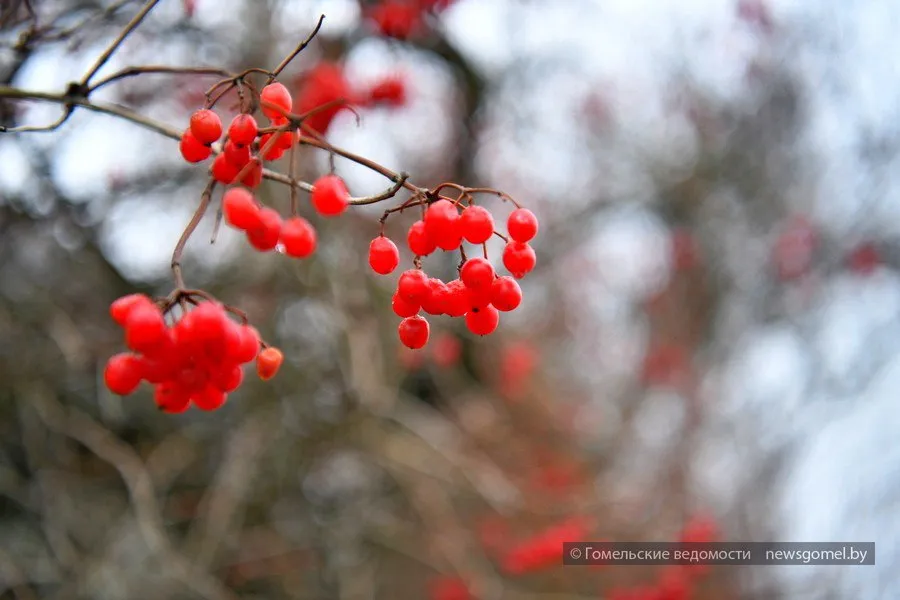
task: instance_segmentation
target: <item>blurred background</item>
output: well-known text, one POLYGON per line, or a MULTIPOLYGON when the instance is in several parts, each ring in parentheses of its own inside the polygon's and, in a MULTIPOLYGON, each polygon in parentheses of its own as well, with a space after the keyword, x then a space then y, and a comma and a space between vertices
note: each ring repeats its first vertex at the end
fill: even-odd
MULTIPOLYGON (((521 282, 525 299, 492 336, 478 339, 448 317, 432 318, 432 339, 423 351, 402 348, 390 302, 397 276, 373 275, 365 257, 386 204, 353 209, 339 219, 319 219, 304 196, 301 211, 319 230, 319 250, 309 261, 255 252, 236 231, 223 227, 210 245, 215 215, 209 214, 185 251, 186 282, 246 311, 265 338, 285 351, 285 366, 270 383, 250 376, 217 412, 159 413, 148 385, 127 399, 109 394, 101 380, 105 361, 125 345, 107 311, 111 300, 128 293, 169 294, 171 253, 205 186, 206 167, 184 164, 175 141, 115 117, 78 110, 56 132, 0 134, 0 598, 180 598, 654 600, 777 598, 871 600, 900 598, 899 390, 900 386, 900 68, 896 59, 900 4, 886 0, 442 0, 162 0, 97 76, 138 64, 272 68, 326 16, 321 33, 281 76, 298 99, 354 98, 358 113, 331 110, 317 125, 329 141, 432 186, 444 181, 501 188, 539 216, 538 267, 521 282), (875 541, 876 567, 566 567, 533 559, 554 535, 584 540, 875 541)), ((141 5, 129 0, 6 0, 0 4, 0 75, 3 85, 58 94, 79 78, 141 5)), ((181 131, 217 76, 143 75, 104 86, 91 99, 122 105, 181 131)), ((0 124, 47 125, 61 116, 60 105, 10 100, 7 86, 0 92, 0 124)), ((382 176, 340 158, 334 166, 356 196, 377 193, 390 185, 382 176)), ((305 147, 300 177, 310 182, 330 168, 327 153, 305 147)), ((412 264, 404 236, 415 216, 392 217, 386 230, 401 247, 401 269, 412 264)), ((286 187, 266 180, 259 198, 284 212, 289 202, 286 187)), ((429 273, 450 278, 457 259, 435 255, 425 260, 429 273)), ((216 107, 227 124, 236 99, 228 96, 216 107)), ((500 224, 510 205, 487 199, 500 224)), ((496 265, 503 246, 489 246, 496 265)))

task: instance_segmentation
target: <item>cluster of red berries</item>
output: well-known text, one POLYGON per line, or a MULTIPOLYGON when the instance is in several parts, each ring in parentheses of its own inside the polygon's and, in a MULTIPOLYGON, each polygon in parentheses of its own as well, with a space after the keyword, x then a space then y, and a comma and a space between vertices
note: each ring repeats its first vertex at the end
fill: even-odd
MULTIPOLYGON (((261 205, 249 190, 241 188, 231 188, 224 193, 222 200, 222 211, 226 223, 235 228, 244 232, 250 245, 262 252, 272 251, 280 244, 284 253, 295 258, 305 258, 313 254, 317 245, 317 233, 311 223, 301 216, 294 216, 284 220, 276 210, 261 205)), ((349 206, 350 196, 346 186, 342 179, 335 175, 326 175, 319 178, 314 184, 311 196, 312 205, 319 214, 326 217, 338 216, 349 206)))
POLYGON ((453 0, 382 0, 368 10, 368 16, 379 32, 384 36, 402 40, 409 38, 421 31, 424 24, 424 12, 430 10, 442 10, 451 4, 453 0))
MULTIPOLYGON (((392 302, 393 311, 403 319, 398 329, 401 342, 409 348, 418 349, 427 345, 430 329, 428 321, 417 313, 421 311, 431 315, 446 315, 465 318, 467 329, 477 335, 488 335, 495 331, 499 323, 499 313, 515 310, 522 302, 522 291, 517 281, 530 272, 536 264, 535 254, 529 243, 538 232, 538 220, 532 212, 518 207, 508 218, 507 227, 510 238, 503 252, 503 264, 513 276, 498 276, 488 258, 469 258, 461 265, 458 279, 447 282, 427 275, 419 267, 401 273, 392 302)), ((441 198, 429 205, 422 219, 415 222, 408 231, 407 244, 416 257, 428 256, 438 248, 451 252, 460 248, 464 240, 473 244, 483 244, 495 234, 493 217, 485 207, 471 205, 460 211, 457 203, 441 198)), ((382 235, 370 242, 369 264, 376 273, 384 275, 392 273, 399 265, 399 250, 393 241, 382 235)))
MULTIPOLYGON (((278 159, 299 140, 295 131, 276 133, 279 137, 271 143, 274 133, 261 134, 257 120, 250 114, 242 113, 235 116, 229 125, 223 151, 214 158, 210 171, 215 180, 226 185, 239 182, 250 188, 258 186, 262 179, 262 162, 278 159)), ((182 134, 180 149, 185 160, 191 163, 202 162, 212 155, 212 144, 220 140, 224 131, 221 119, 213 110, 204 108, 195 112, 191 115, 189 128, 182 134)), ((262 111, 273 127, 281 127, 287 124, 287 119, 275 106, 285 112, 290 112, 293 106, 293 99, 287 88, 278 81, 265 86, 260 93, 260 99, 263 104, 262 111)))
POLYGON ((226 402, 227 394, 237 389, 243 381, 242 365, 255 360, 257 373, 261 379, 268 380, 276 374, 283 360, 282 352, 273 347, 263 347, 258 332, 250 325, 240 324, 230 318, 223 305, 212 301, 202 302, 171 326, 167 325, 163 312, 154 301, 142 294, 131 294, 115 300, 110 307, 111 317, 124 328, 126 345, 133 352, 116 354, 108 360, 104 373, 105 384, 115 394, 130 395, 144 380, 155 386, 154 398, 157 405, 163 412, 178 413, 186 411, 191 404, 202 410, 216 410, 226 402))
POLYGON ((574 517, 546 529, 518 544, 508 552, 502 562, 504 570, 511 574, 518 575, 558 566, 562 564, 564 548, 563 543, 586 538, 590 528, 590 522, 586 519, 579 517, 574 517))

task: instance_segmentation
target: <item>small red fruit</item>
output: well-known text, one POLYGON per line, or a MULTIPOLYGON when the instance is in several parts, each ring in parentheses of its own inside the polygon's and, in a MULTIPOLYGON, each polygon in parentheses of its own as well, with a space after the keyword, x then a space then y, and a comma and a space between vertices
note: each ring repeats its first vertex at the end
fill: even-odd
POLYGON ((246 173, 241 179, 241 183, 245 186, 252 189, 258 187, 262 180, 262 163, 257 159, 253 159, 251 164, 246 173))
POLYGON ((536 256, 534 250, 527 243, 515 241, 511 241, 505 248, 502 256, 504 265, 516 279, 521 279, 535 267, 536 261, 536 256))
MULTIPOLYGON (((286 112, 290 112, 293 104, 293 101, 290 93, 284 85, 278 82, 274 82, 264 87, 260 94, 260 98, 262 102, 274 105, 282 109, 286 112)), ((272 108, 262 105, 262 111, 270 120, 282 116, 281 112, 272 108)))
POLYGON ((226 223, 240 230, 248 230, 261 226, 260 208, 253 196, 248 190, 241 188, 231 188, 224 193, 222 200, 222 205, 223 213, 226 223))
POLYGON ((481 244, 487 241, 493 235, 494 229, 494 222, 491 214, 485 207, 473 205, 464 209, 460 217, 460 228, 462 234, 468 242, 475 244, 481 244))
POLYGON ((240 169, 250 161, 251 155, 249 146, 236 144, 233 140, 229 139, 224 146, 224 154, 228 160, 230 162, 240 169))
POLYGON ((513 211, 508 218, 507 227, 510 237, 515 241, 524 243, 533 239, 536 235, 538 231, 538 221, 535 215, 528 209, 520 208, 513 211))
POLYGON ((212 176, 219 182, 227 185, 233 183, 239 172, 239 168, 228 159, 226 153, 220 153, 214 160, 211 169, 212 176))
POLYGON ((428 321, 419 315, 404 318, 398 326, 398 332, 401 342, 407 347, 411 349, 419 349, 425 346, 428 340, 430 329, 428 321))
POLYGON ((445 250, 454 250, 459 247, 462 238, 459 223, 459 214, 455 204, 447 200, 439 200, 429 205, 424 217, 425 231, 430 239, 434 240, 437 246, 445 250))
POLYGON ((507 276, 502 276, 493 281, 491 289, 491 304, 500 311, 508 312, 514 310, 521 304, 522 298, 522 292, 520 286, 514 278, 507 276))
POLYGON ((204 144, 211 144, 220 138, 223 130, 221 121, 219 117, 214 111, 207 109, 202 109, 193 113, 190 119, 190 128, 191 132, 197 140, 204 144))
POLYGON ((229 140, 238 145, 249 146, 255 140, 258 133, 258 126, 254 116, 247 114, 240 114, 235 116, 230 125, 228 130, 229 140))
POLYGON ((260 352, 257 357, 256 362, 257 373, 260 379, 264 380, 269 380, 275 376, 280 368, 284 358, 282 352, 276 348, 272 347, 268 347, 260 352))
POLYGON ((464 263, 460 271, 460 278, 467 287, 475 290, 479 290, 489 288, 493 282, 495 275, 494 270, 491 264, 487 259, 477 257, 468 260, 464 263))
POLYGON ((339 177, 335 175, 326 175, 319 178, 314 184, 313 190, 311 194, 311 200, 315 210, 322 215, 328 217, 340 215, 349 205, 350 196, 344 181, 339 177))
POLYGON ((194 406, 201 410, 208 411, 216 410, 222 407, 225 403, 227 399, 227 394, 221 390, 210 384, 208 384, 200 391, 191 396, 191 400, 194 406))
POLYGON ((305 258, 311 255, 315 251, 317 244, 317 237, 316 230, 307 220, 302 217, 294 217, 285 221, 281 228, 281 241, 284 246, 285 254, 297 258, 305 258))
POLYGON ((499 323, 499 313, 497 309, 490 305, 479 308, 473 309, 467 313, 465 319, 467 328, 474 334, 482 336, 491 334, 496 330, 499 323))
POLYGON ((389 274, 395 270, 399 263, 399 250, 392 240, 383 236, 379 236, 370 242, 369 253, 369 266, 377 273, 383 275, 389 274))
POLYGON ((436 244, 429 236, 425 229, 425 223, 421 220, 417 220, 410 228, 408 232, 407 239, 408 246, 415 256, 426 256, 434 252, 436 248, 436 244))
POLYGON ((392 298, 392 308, 395 314, 401 317, 410 317, 418 313, 420 309, 420 304, 406 300, 396 292, 395 292, 392 298))
POLYGON ((124 326, 132 310, 139 306, 148 306, 152 307, 153 303, 151 299, 143 294, 130 294, 119 298, 110 305, 110 314, 114 321, 121 326, 124 326))
POLYGON ((154 392, 154 400, 157 406, 161 411, 172 414, 183 413, 190 407, 190 393, 185 388, 174 381, 170 380, 156 385, 154 392))
POLYGON ((121 353, 115 355, 108 360, 104 372, 104 381, 109 390, 118 395, 124 396, 133 393, 140 384, 142 377, 141 360, 136 356, 129 353, 121 353))
POLYGON ((415 303, 420 303, 424 300, 429 290, 428 285, 428 276, 422 271, 418 269, 410 269, 401 274, 398 284, 398 292, 405 300, 415 303))
POLYGON ((246 231, 248 242, 257 250, 265 252, 274 249, 278 242, 281 234, 282 220, 277 211, 268 207, 263 207, 259 213, 260 220, 259 225, 246 231))
POLYGON ((126 345, 134 351, 144 353, 150 352, 165 341, 167 334, 167 328, 161 312, 155 305, 142 305, 134 308, 130 313, 125 325, 125 331, 126 345))
POLYGON ((179 148, 182 155, 185 160, 190 163, 199 163, 209 158, 212 154, 212 150, 209 146, 205 145, 196 138, 189 128, 182 135, 179 148))

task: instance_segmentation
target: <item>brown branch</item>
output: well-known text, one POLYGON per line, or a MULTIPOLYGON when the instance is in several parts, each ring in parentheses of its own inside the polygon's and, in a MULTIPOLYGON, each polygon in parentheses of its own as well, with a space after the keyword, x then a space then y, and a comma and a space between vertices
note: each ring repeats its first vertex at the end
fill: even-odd
MULTIPOLYGON (((303 135, 301 135, 298 143, 307 145, 325 150, 361 165, 382 175, 388 179, 395 182, 401 179, 401 174, 359 155, 332 145, 327 142, 303 135)), ((415 194, 423 193, 427 190, 416 186, 407 180, 404 180, 401 185, 415 194)), ((304 132, 307 128, 304 124, 304 132)))
POLYGON ((176 289, 181 290, 185 288, 181 267, 181 260, 185 245, 199 224, 206 212, 211 202, 212 192, 217 182, 211 177, 201 196, 201 199, 196 211, 183 232, 174 249, 171 262, 171 267, 175 279, 176 289))
POLYGON ((223 77, 228 77, 232 75, 229 72, 223 69, 211 67, 180 67, 168 66, 146 65, 148 66, 129 67, 116 72, 106 77, 102 78, 89 87, 88 92, 92 92, 100 88, 113 82, 143 74, 166 74, 189 75, 217 75, 223 77))
POLYGON ((299 44, 294 50, 285 57, 277 67, 273 70, 268 79, 268 82, 272 82, 295 57, 307 47, 318 33, 325 19, 325 15, 322 14, 313 30, 304 41, 299 44))
MULTIPOLYGON (((67 93, 53 93, 30 90, 25 90, 10 86, 0 85, 0 98, 49 102, 71 107, 81 107, 94 112, 111 115, 136 124, 175 140, 181 140, 181 132, 166 125, 153 120, 120 105, 94 102, 82 95, 67 93)), ((10 133, 18 131, 30 131, 23 128, 8 128, 0 126, 0 133, 10 133)), ((35 131, 49 131, 48 126, 40 127, 34 126, 30 130, 35 131)), ((54 123, 57 128, 63 123, 54 123)), ((69 116, 74 111, 69 110, 69 116)))
POLYGON ((92 78, 104 65, 124 41, 143 20, 152 9, 158 4, 160 0, 149 0, 144 6, 123 29, 95 62, 82 79, 79 86, 86 88, 92 78))
POLYGON ((356 198, 351 198, 350 203, 352 205, 358 206, 374 204, 390 198, 394 197, 404 185, 409 177, 408 173, 402 171, 396 179, 393 185, 387 190, 381 193, 375 195, 356 198))

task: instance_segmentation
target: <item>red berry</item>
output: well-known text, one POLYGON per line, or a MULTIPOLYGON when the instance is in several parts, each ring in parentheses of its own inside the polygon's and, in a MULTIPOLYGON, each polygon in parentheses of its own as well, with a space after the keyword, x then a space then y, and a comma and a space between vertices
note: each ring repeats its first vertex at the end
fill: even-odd
POLYGON ((408 246, 415 256, 427 256, 436 250, 436 243, 431 239, 426 231, 424 221, 418 219, 410 228, 408 232, 407 239, 408 246))
POLYGON ((370 88, 368 94, 369 100, 373 103, 383 103, 395 106, 402 106, 406 101, 406 85, 403 76, 399 75, 392 75, 381 79, 370 88))
POLYGON ((520 242, 527 242, 533 239, 536 235, 538 231, 538 221, 535 215, 529 209, 520 208, 513 211, 508 218, 507 227, 510 238, 515 241, 520 242))
POLYGON ((319 178, 314 184, 313 190, 311 194, 311 200, 315 210, 324 216, 336 216, 342 213, 348 206, 350 197, 346 186, 342 179, 335 175, 326 175, 319 178))
POLYGON ((261 226, 260 208, 253 196, 248 190, 241 188, 231 188, 224 193, 222 200, 222 205, 223 213, 226 223, 240 230, 248 230, 261 226))
POLYGON ((463 265, 460 271, 460 278, 467 287, 476 290, 478 290, 490 287, 495 277, 494 269, 488 260, 483 258, 473 258, 466 261, 463 265))
POLYGON ((189 407, 190 403, 190 395, 189 391, 175 381, 164 381, 156 386, 154 392, 154 400, 158 408, 162 411, 167 413, 174 414, 185 412, 189 407))
POLYGON ((151 384, 158 384, 173 378, 176 364, 171 360, 172 356, 162 356, 155 358, 149 358, 144 356, 140 359, 143 378, 151 384))
POLYGON ((257 372, 259 378, 265 381, 274 377, 277 373, 283 361, 283 354, 276 348, 270 347, 261 351, 258 355, 256 360, 257 372))
POLYGON ((233 183, 239 172, 239 168, 228 159, 225 153, 220 153, 214 160, 211 169, 212 176, 219 182, 227 185, 233 183))
POLYGON ((233 140, 229 139, 224 146, 224 154, 228 160, 230 162, 236 167, 241 168, 250 161, 251 155, 249 146, 236 144, 233 140))
POLYGON ((455 204, 447 200, 438 200, 429 206, 424 216, 425 230, 428 236, 435 242, 437 246, 445 250, 454 250, 459 247, 462 238, 459 223, 459 214, 455 204))
POLYGON ((130 294, 119 298, 110 305, 110 314, 114 321, 121 326, 124 326, 132 310, 138 306, 148 306, 152 307, 153 303, 150 298, 142 294, 130 294))
POLYGON ((398 39, 406 39, 420 26, 421 16, 418 8, 414 3, 401 0, 384 0, 371 9, 369 15, 373 22, 381 33, 386 36, 398 39))
POLYGON ((245 175, 242 177, 241 182, 243 185, 252 189, 258 187, 262 180, 262 164, 258 159, 254 159, 252 164, 248 169, 245 175))
POLYGON ((239 365, 227 365, 214 373, 211 379, 212 384, 218 389, 225 393, 229 393, 237 389, 243 381, 243 372, 239 365))
POLYGON ((212 153, 212 149, 198 140, 188 128, 182 135, 179 147, 182 155, 185 160, 190 163, 196 163, 201 162, 209 158, 212 153))
POLYGON ((256 249, 263 252, 272 250, 277 245, 281 235, 282 220, 278 212, 268 207, 262 207, 259 213, 259 225, 246 230, 248 242, 256 249))
POLYGON ((522 298, 522 292, 520 286, 514 278, 507 276, 503 276, 494 280, 491 289, 491 304, 500 311, 511 311, 517 308, 521 304, 522 298))
POLYGON ((215 302, 204 302, 191 311, 191 322, 193 330, 193 336, 196 341, 200 343, 211 342, 221 342, 224 337, 227 321, 227 317, 222 306, 215 302))
POLYGON ((230 125, 228 131, 229 140, 238 145, 248 146, 255 141, 258 132, 258 126, 254 117, 248 114, 240 114, 235 116, 230 125))
POLYGON ((150 352, 165 341, 168 333, 164 319, 159 309, 154 305, 144 305, 135 307, 130 313, 125 325, 125 331, 126 345, 134 351, 144 353, 150 352))
POLYGON ((139 385, 143 376, 140 359, 135 355, 128 353, 121 353, 115 355, 108 360, 104 372, 104 381, 109 390, 118 395, 124 396, 133 393, 139 385))
POLYGON ((296 103, 296 112, 301 114, 333 102, 330 108, 319 110, 307 118, 305 122, 309 127, 318 132, 325 133, 333 120, 341 111, 346 109, 346 105, 334 102, 343 99, 353 102, 354 91, 344 75, 344 71, 341 65, 326 61, 320 61, 302 77, 302 87, 296 103))
POLYGON ((395 270, 399 263, 399 250, 392 240, 383 236, 379 236, 370 242, 369 253, 369 266, 377 273, 383 275, 389 274, 395 270))
POLYGON ((516 279, 521 279, 535 267, 536 261, 536 256, 534 250, 526 243, 522 242, 512 241, 505 248, 503 252, 503 264, 516 279))
POLYGON ((208 384, 201 390, 191 396, 192 403, 199 409, 206 411, 210 411, 217 410, 225 404, 227 397, 226 393, 210 384, 208 384))
POLYGON ((399 325, 398 330, 399 338, 404 345, 411 349, 419 349, 425 346, 428 340, 430 328, 428 321, 421 316, 416 315, 405 318, 399 325))
POLYGON ((310 223, 305 219, 301 217, 293 217, 284 222, 281 229, 281 241, 284 246, 285 254, 297 258, 305 258, 311 255, 315 251, 317 244, 317 236, 316 231, 310 223))
POLYGON ((190 128, 191 132, 197 140, 204 144, 210 144, 216 141, 221 137, 223 129, 221 121, 219 117, 214 111, 207 109, 202 109, 193 113, 190 119, 190 128))
POLYGON ((401 317, 411 317, 418 313, 420 309, 420 304, 405 299, 396 292, 395 292, 392 298, 392 308, 395 314, 401 317))
POLYGON ((269 143, 273 134, 267 133, 260 137, 259 146, 260 152, 266 161, 272 161, 280 159, 286 151, 279 145, 277 140, 270 145, 269 143), (264 151, 267 146, 269 148, 264 151))
POLYGON ((462 234, 468 242, 475 244, 481 244, 487 241, 493 235, 494 229, 494 222, 491 214, 485 207, 473 205, 464 209, 460 217, 460 228, 462 234))
POLYGON ((239 326, 240 334, 240 340, 238 345, 230 349, 229 357, 236 362, 241 364, 253 361, 258 355, 260 348, 260 341, 258 332, 252 326, 246 325, 239 326))
POLYGON ((428 281, 428 292, 422 301, 422 310, 431 315, 441 315, 445 313, 446 306, 448 299, 448 291, 445 283, 439 279, 431 277, 428 281))
POLYGON ((293 131, 285 131, 280 134, 276 143, 278 147, 284 151, 289 150, 294 143, 298 141, 297 134, 293 131))
MULTIPOLYGON (((292 108, 293 102, 291 95, 287 88, 282 84, 278 82, 274 82, 264 87, 260 94, 260 98, 262 102, 274 105, 282 109, 286 112, 290 112, 292 108)), ((262 111, 268 118, 272 119, 284 116, 277 110, 262 105, 262 111)))
POLYGON ((470 300, 470 292, 463 282, 459 278, 447 283, 447 299, 445 303, 445 313, 452 317, 462 317, 472 308, 470 300))
POLYGON ((869 275, 876 271, 881 263, 881 257, 878 249, 872 242, 866 242, 854 248, 848 257, 848 263, 851 270, 862 275, 869 275))
POLYGON ((410 269, 401 274, 398 284, 398 292, 400 296, 409 301, 415 303, 421 303, 425 298, 429 290, 428 285, 428 277, 423 271, 416 269, 410 269))
POLYGON ((496 329, 499 323, 499 313, 497 309, 490 305, 473 309, 467 313, 465 319, 467 328, 474 334, 483 336, 493 333, 496 329))

